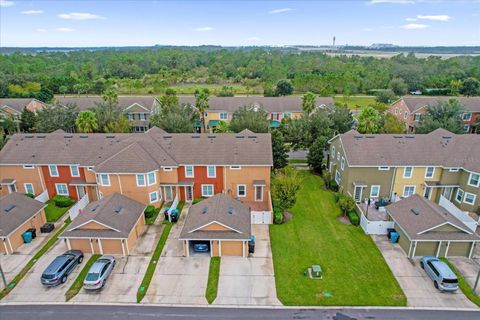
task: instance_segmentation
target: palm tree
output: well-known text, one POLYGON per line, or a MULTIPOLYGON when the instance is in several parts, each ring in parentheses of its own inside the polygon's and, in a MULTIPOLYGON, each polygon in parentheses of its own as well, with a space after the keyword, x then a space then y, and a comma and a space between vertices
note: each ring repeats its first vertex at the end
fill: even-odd
POLYGON ((303 97, 302 98, 302 107, 303 111, 307 114, 311 114, 314 111, 315 107, 315 101, 316 97, 313 93, 309 91, 310 92, 305 93, 303 97))
POLYGON ((365 134, 373 134, 378 133, 380 128, 379 124, 381 117, 378 111, 372 107, 368 106, 368 107, 363 108, 358 117, 359 122, 358 123, 358 132, 365 134))
POLYGON ((205 113, 206 109, 210 108, 209 107, 209 101, 208 103, 209 98, 209 94, 207 90, 203 89, 204 90, 196 91, 195 94, 195 101, 196 99, 195 105, 197 109, 200 114, 201 119, 204 131, 205 132, 206 132, 205 113))
POLYGON ((91 133, 95 130, 98 129, 98 125, 96 117, 94 112, 92 111, 83 111, 78 114, 76 121, 76 125, 79 131, 85 133, 91 133))

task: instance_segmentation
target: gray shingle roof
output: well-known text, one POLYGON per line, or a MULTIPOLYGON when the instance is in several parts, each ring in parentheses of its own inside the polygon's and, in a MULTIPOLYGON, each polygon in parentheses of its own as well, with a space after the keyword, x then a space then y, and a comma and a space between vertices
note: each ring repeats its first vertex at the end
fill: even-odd
POLYGON ((1 98, 0 101, 0 109, 5 106, 7 106, 19 112, 23 112, 21 111, 34 99, 30 98, 1 98))
POLYGON ((89 237, 112 238, 128 238, 129 234, 136 224, 136 223, 142 215, 146 206, 141 203, 131 199, 118 193, 115 193, 98 201, 89 203, 67 229, 62 233, 60 237, 89 237), (86 223, 93 221, 104 225, 111 229, 77 229, 86 223), (119 213, 114 211, 120 208, 119 213))
POLYGON ((45 204, 41 202, 28 197, 22 194, 14 192, 0 198, 0 237, 6 237, 27 221, 46 206, 45 204))
POLYGON ((463 135, 457 135, 443 129, 438 129, 428 134, 403 135, 395 134, 387 134, 363 135, 354 130, 348 132, 339 136, 343 145, 348 164, 352 166, 430 166, 462 167, 471 171, 480 172, 480 135, 469 134, 463 135))
POLYGON ((464 224, 445 209, 437 204, 419 195, 413 195, 413 196, 403 199, 386 207, 387 212, 394 220, 407 234, 411 240, 480 240, 480 237, 473 232, 464 224), (457 228, 459 232, 453 232, 425 231, 445 224, 451 224, 457 228), (413 208, 419 215, 412 212, 413 208), (461 229, 468 231, 469 232, 462 231, 461 229))
POLYGON ((402 98, 405 103, 410 111, 413 112, 423 107, 428 106, 434 106, 441 102, 445 102, 451 99, 455 99, 459 101, 463 105, 465 110, 475 112, 480 112, 480 97, 453 97, 449 96, 429 97, 417 97, 407 96, 402 98))
POLYGON ((249 240, 251 236, 251 220, 249 207, 234 199, 223 194, 216 195, 190 207, 185 223, 180 235, 179 239, 224 239, 249 240), (202 231, 198 229, 211 223, 216 222, 234 230, 231 231, 202 231), (230 208, 232 213, 228 213, 230 208))
MULTIPOLYGON (((61 105, 74 104, 78 107, 80 111, 86 110, 94 107, 98 104, 104 101, 101 97, 97 96, 83 97, 77 97, 73 96, 65 97, 60 97, 56 97, 55 102, 61 105)), ((135 103, 147 108, 150 112, 156 100, 156 98, 152 96, 118 96, 118 104, 121 109, 127 108, 135 103)), ((136 109, 132 111, 141 111, 136 109)))
MULTIPOLYGON (((222 111, 233 112, 244 106, 261 106, 266 110, 270 112, 302 112, 302 96, 273 97, 253 96, 236 96, 234 97, 209 97, 209 110, 216 111, 222 111)), ((332 97, 318 97, 316 100, 316 105, 319 106, 323 105, 331 107, 335 105, 332 97)), ((191 96, 180 96, 178 101, 182 104, 188 104, 195 105, 195 97, 191 96)))

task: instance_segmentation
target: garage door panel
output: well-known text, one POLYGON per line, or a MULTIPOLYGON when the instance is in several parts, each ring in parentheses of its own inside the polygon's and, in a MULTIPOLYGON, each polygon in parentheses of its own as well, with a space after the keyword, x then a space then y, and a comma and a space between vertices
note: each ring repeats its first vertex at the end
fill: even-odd
POLYGON ((243 256, 243 246, 242 241, 222 241, 221 244, 221 255, 224 256, 243 256))
POLYGON ((457 256, 468 257, 470 252, 471 247, 471 243, 469 242, 451 242, 449 248, 448 252, 448 256, 457 256))
POLYGON ((70 239, 70 246, 72 250, 79 250, 83 252, 84 253, 91 253, 90 239, 70 239))
POLYGON ((116 240, 118 239, 113 240, 112 239, 108 240, 102 240, 102 245, 103 253, 106 254, 123 254, 122 246, 121 244, 121 240, 116 240))
POLYGON ((438 245, 438 242, 418 242, 416 248, 415 252, 415 256, 436 256, 437 249, 438 245))

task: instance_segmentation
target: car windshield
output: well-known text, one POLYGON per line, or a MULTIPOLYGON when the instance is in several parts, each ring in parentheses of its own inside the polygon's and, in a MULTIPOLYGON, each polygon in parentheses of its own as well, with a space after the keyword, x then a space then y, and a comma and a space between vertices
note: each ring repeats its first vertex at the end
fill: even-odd
POLYGON ((458 283, 458 279, 443 279, 443 282, 446 283, 452 284, 456 284, 458 283))
POLYGON ((56 276, 53 274, 44 274, 41 276, 45 279, 52 279, 56 276))
POLYGON ((96 281, 99 277, 99 273, 88 273, 86 277, 86 281, 96 281))

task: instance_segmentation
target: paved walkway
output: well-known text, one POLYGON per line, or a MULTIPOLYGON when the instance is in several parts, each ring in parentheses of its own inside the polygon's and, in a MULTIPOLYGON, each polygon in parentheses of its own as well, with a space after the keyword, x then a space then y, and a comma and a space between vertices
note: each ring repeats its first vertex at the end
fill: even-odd
POLYGON ((377 245, 407 298, 407 305, 411 307, 456 308, 478 308, 459 290, 454 293, 443 293, 435 289, 432 281, 421 268, 418 262, 413 265, 404 252, 398 244, 391 244, 388 240, 386 236, 371 236, 377 245))
MULTIPOLYGON (((462 275, 470 286, 472 288, 473 288, 478 275, 480 271, 480 257, 476 257, 475 259, 470 259, 462 257, 450 257, 449 259, 450 261, 462 275)), ((475 292, 480 296, 480 282, 477 287, 475 292)))
POLYGON ((270 242, 268 225, 254 225, 252 226, 256 241, 255 253, 250 258, 234 257, 221 257, 219 285, 217 297, 213 304, 220 305, 246 305, 269 306, 281 305, 276 296, 276 292, 273 263, 270 242))

